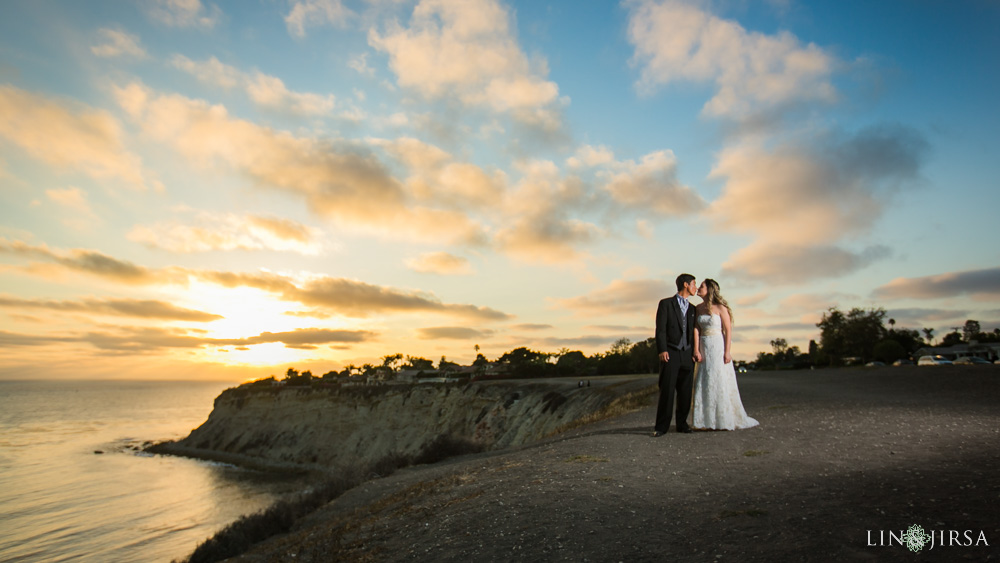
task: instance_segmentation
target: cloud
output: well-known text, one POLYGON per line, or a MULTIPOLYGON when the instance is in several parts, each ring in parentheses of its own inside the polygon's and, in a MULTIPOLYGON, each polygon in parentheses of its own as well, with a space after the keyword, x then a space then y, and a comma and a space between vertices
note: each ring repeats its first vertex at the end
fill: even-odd
POLYGON ((285 18, 286 25, 290 34, 299 37, 306 36, 305 28, 307 24, 314 26, 331 25, 342 27, 353 12, 344 6, 342 0, 294 0, 290 11, 285 18))
POLYGON ((458 209, 487 209, 501 204, 506 182, 506 175, 498 169, 488 172, 473 164, 455 161, 452 155, 438 147, 410 137, 392 140, 372 139, 371 143, 382 148, 389 154, 408 168, 412 175, 406 180, 406 185, 416 198, 458 209))
POLYGON ((129 56, 137 58, 144 58, 148 55, 140 44, 140 40, 138 36, 119 30, 103 28, 98 31, 104 43, 97 45, 91 46, 91 52, 96 56, 108 58, 114 57, 129 56))
POLYGON ((170 145, 193 162, 206 167, 225 165, 249 178, 262 187, 302 197, 313 212, 347 226, 385 236, 432 241, 479 243, 483 240, 482 227, 459 212, 415 206, 404 188, 366 146, 344 142, 300 137, 230 117, 224 107, 176 95, 155 95, 139 83, 115 89, 120 103, 132 113, 147 135, 170 145))
POLYGON ((98 252, 80 249, 75 249, 68 252, 59 252, 51 250, 45 245, 33 246, 17 240, 13 241, 0 237, 0 254, 5 253, 20 256, 40 259, 58 264, 70 270, 82 272, 127 284, 148 284, 160 282, 169 282, 172 278, 161 272, 153 271, 147 268, 114 258, 98 252))
POLYGON ((369 66, 367 61, 368 53, 362 53, 351 58, 348 63, 348 67, 365 76, 375 76, 375 70, 369 66))
POLYGON ((587 192, 586 187, 578 178, 562 178, 554 162, 537 160, 517 164, 524 176, 506 198, 503 210, 503 226, 498 229, 494 241, 496 248, 518 259, 546 263, 569 263, 582 257, 577 247, 587 246, 597 241, 605 232, 597 225, 571 216, 571 211, 589 205, 595 198, 587 192))
POLYGON ((65 337, 45 336, 21 334, 4 331, 0 331, 0 348, 18 346, 43 346, 55 343, 62 343, 75 341, 70 337, 65 337))
POLYGON ((572 168, 590 168, 613 163, 615 159, 612 150, 605 146, 595 147, 589 145, 585 145, 578 148, 574 156, 567 158, 567 165, 572 168))
POLYGON ((99 223, 100 219, 90 206, 87 200, 85 192, 77 187, 71 187, 63 189, 50 189, 45 191, 46 197, 51 201, 71 212, 73 217, 65 221, 69 226, 81 230, 85 230, 95 223, 99 223))
POLYGON ((311 93, 301 93, 289 91, 281 79, 258 72, 256 72, 247 87, 250 98, 259 106, 279 110, 284 110, 303 115, 327 115, 334 109, 335 101, 333 94, 324 96, 311 93))
POLYGON ((182 55, 176 54, 171 59, 169 64, 193 76, 203 83, 219 86, 228 89, 234 88, 246 82, 246 77, 244 73, 235 67, 223 63, 214 56, 204 61, 194 61, 182 55))
POLYGON ((160 222, 149 225, 137 225, 126 236, 130 240, 177 253, 185 253, 238 250, 262 250, 289 251, 307 255, 318 255, 323 252, 324 246, 318 230, 287 219, 250 215, 199 213, 197 225, 172 222, 160 222))
POLYGON ((716 92, 703 108, 703 114, 716 117, 748 118, 755 114, 803 102, 833 103, 838 96, 830 78, 840 63, 835 57, 813 44, 804 45, 792 34, 785 32, 769 35, 748 31, 736 22, 720 18, 704 11, 695 3, 678 0, 632 0, 625 3, 629 8, 628 38, 635 47, 633 62, 642 69, 638 89, 648 92, 659 86, 675 82, 715 82, 716 92))
POLYGON ((642 312, 653 314, 659 301, 676 293, 675 289, 670 283, 660 280, 645 279, 645 280, 614 280, 607 286, 582 296, 566 299, 560 299, 556 301, 561 308, 572 310, 578 315, 589 316, 642 312))
POLYGON ((375 337, 375 333, 362 330, 335 330, 310 328, 278 333, 265 332, 253 337, 221 339, 192 335, 184 329, 148 327, 123 327, 111 332, 90 332, 76 338, 76 340, 88 343, 99 349, 135 353, 148 353, 171 348, 194 348, 231 346, 244 347, 261 344, 274 343, 283 343, 287 348, 302 349, 314 349, 317 344, 364 342, 375 337))
POLYGON ((879 260, 887 258, 892 253, 887 247, 878 245, 869 247, 859 252, 854 252, 830 245, 802 246, 791 244, 754 243, 731 256, 722 266, 722 275, 729 278, 763 282, 780 285, 805 283, 810 280, 839 277, 858 271, 879 260))
POLYGON ((469 305, 443 303, 425 292, 407 291, 340 278, 320 278, 306 283, 301 287, 284 293, 284 298, 296 301, 308 306, 329 309, 343 315, 365 317, 377 312, 433 312, 480 320, 494 321, 511 319, 511 316, 494 309, 469 305))
POLYGON ((968 310, 955 310, 924 308, 892 308, 887 310, 886 319, 891 318, 897 321, 896 328, 921 327, 935 323, 963 324, 973 313, 968 310))
POLYGON ((520 49, 511 29, 511 17, 507 9, 495 0, 423 0, 414 8, 408 29, 394 23, 383 34, 374 29, 369 32, 369 45, 389 55, 389 63, 400 86, 412 89, 430 98, 451 96, 468 106, 484 107, 499 113, 507 113, 524 122, 538 125, 547 130, 557 130, 561 124, 556 105, 558 101, 558 86, 545 78, 548 73, 547 65, 543 59, 530 60, 520 49))
POLYGON ((331 95, 323 95, 312 93, 290 91, 280 78, 256 71, 251 74, 245 73, 235 67, 223 63, 214 56, 204 61, 194 61, 182 55, 176 55, 170 60, 173 66, 193 76, 204 83, 230 89, 241 86, 245 89, 249 98, 259 107, 275 111, 307 116, 320 116, 332 114, 335 106, 335 97, 331 95))
POLYGON ((353 317, 416 312, 435 313, 482 321, 496 321, 511 320, 512 316, 492 308, 467 304, 444 303, 430 293, 375 285, 355 280, 325 276, 315 276, 301 282, 287 276, 266 272, 248 273, 172 268, 153 270, 92 251, 79 249, 60 252, 51 250, 44 246, 34 246, 0 237, 0 253, 37 258, 56 263, 71 270, 84 272, 124 284, 185 284, 192 278, 229 288, 242 287, 256 288, 276 295, 281 299, 317 309, 318 313, 330 313, 353 317))
POLYGON ((145 0, 144 5, 150 18, 162 24, 173 27, 199 27, 207 29, 211 29, 220 21, 222 13, 218 7, 212 4, 210 8, 205 7, 200 0, 145 0))
POLYGON ((859 300, 857 296, 840 293, 818 294, 812 294, 802 293, 791 295, 782 300, 779 305, 779 310, 785 313, 796 314, 802 313, 807 314, 811 313, 820 314, 832 307, 841 307, 843 302, 855 302, 859 300))
POLYGON ((918 181, 921 163, 927 149, 927 143, 917 131, 900 126, 886 125, 866 129, 853 136, 824 133, 812 133, 788 139, 771 149, 752 142, 723 150, 711 177, 726 180, 722 194, 711 206, 707 214, 720 231, 757 234, 772 241, 793 240, 807 244, 832 242, 847 234, 866 233, 880 216, 885 205, 897 191, 918 181))
POLYGON ((717 231, 756 235, 757 240, 728 259, 724 272, 748 279, 799 283, 812 279, 839 276, 856 271, 889 254, 886 248, 877 245, 856 253, 839 247, 840 240, 867 234, 882 215, 884 209, 901 190, 919 183, 921 164, 928 147, 922 135, 911 129, 894 125, 882 125, 863 130, 854 135, 808 132, 783 139, 772 147, 750 142, 723 150, 711 177, 726 179, 722 194, 708 208, 706 216, 717 231))
POLYGON ((691 188, 680 183, 677 177, 676 158, 671 150, 662 150, 645 155, 639 163, 628 161, 615 164, 613 171, 602 174, 606 182, 604 188, 615 202, 629 209, 641 211, 649 211, 661 216, 687 216, 698 212, 706 206, 705 201, 691 188))
POLYGON ((56 311, 84 313, 182 321, 207 322, 222 319, 222 316, 180 307, 162 301, 152 300, 118 299, 85 299, 78 301, 60 301, 18 298, 0 295, 0 307, 27 309, 42 309, 56 311))
POLYGON ((983 299, 995 299, 1000 296, 1000 267, 963 271, 913 278, 897 278, 873 291, 873 297, 884 299, 930 299, 954 297, 965 295, 983 299))
POLYGON ((281 299, 299 303, 326 312, 352 317, 363 317, 393 313, 425 312, 438 313, 471 319, 492 321, 509 320, 511 316, 491 308, 471 305, 443 303, 431 294, 375 285, 355 280, 322 276, 311 279, 297 285, 289 277, 266 273, 248 274, 227 272, 194 271, 190 273, 200 279, 228 287, 252 287, 279 295, 281 299))
POLYGON ((0 86, 0 138, 5 138, 32 156, 56 168, 77 170, 99 180, 112 178, 121 180, 128 186, 142 190, 147 186, 140 159, 126 150, 119 122, 107 112, 90 108, 81 104, 68 104, 10 86, 0 86))
POLYGON ((406 265, 411 269, 417 272, 424 273, 430 273, 444 275, 470 275, 474 272, 467 259, 444 252, 436 252, 432 253, 425 253, 416 258, 407 260, 406 265))
POLYGON ((418 338, 428 340, 440 340, 444 339, 453 340, 474 340, 490 338, 494 332, 490 330, 479 330, 462 327, 433 327, 418 329, 418 338))
POLYGON ((525 323, 511 326, 511 329, 515 330, 524 331, 539 331, 546 330, 554 328, 553 325, 547 324, 539 324, 525 323))
POLYGON ((742 307, 752 307, 757 305, 766 300, 769 295, 765 293, 758 293, 753 295, 741 297, 735 300, 735 304, 742 307))
POLYGON ((590 325, 583 328, 590 330, 596 330, 608 332, 629 332, 631 333, 651 330, 651 327, 641 327, 621 325, 590 325))

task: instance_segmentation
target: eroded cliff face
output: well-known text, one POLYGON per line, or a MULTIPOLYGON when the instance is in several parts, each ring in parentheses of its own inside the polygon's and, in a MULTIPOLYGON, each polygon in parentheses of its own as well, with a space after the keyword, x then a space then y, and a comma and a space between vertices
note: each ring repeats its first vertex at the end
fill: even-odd
POLYGON ((635 389, 635 385, 606 385, 578 388, 575 382, 528 383, 515 381, 466 384, 331 388, 230 389, 220 394, 207 421, 186 438, 168 448, 167 452, 269 466, 285 466, 328 471, 349 467, 367 467, 391 455, 413 456, 440 436, 472 441, 487 450, 528 443, 543 437, 576 420, 601 410, 616 398, 635 389))

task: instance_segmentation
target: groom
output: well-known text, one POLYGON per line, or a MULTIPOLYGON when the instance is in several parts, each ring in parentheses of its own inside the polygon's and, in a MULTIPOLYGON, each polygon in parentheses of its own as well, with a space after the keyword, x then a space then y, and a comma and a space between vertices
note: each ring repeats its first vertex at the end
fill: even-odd
POLYGON ((693 432, 686 421, 691 408, 693 387, 694 353, 693 337, 695 322, 695 306, 687 301, 698 292, 694 275, 682 274, 676 278, 677 295, 663 299, 659 303, 656 315, 655 338, 660 360, 659 386, 660 392, 653 437, 659 437, 668 431, 673 414, 675 394, 677 399, 676 416, 676 427, 678 432, 687 433, 693 432))

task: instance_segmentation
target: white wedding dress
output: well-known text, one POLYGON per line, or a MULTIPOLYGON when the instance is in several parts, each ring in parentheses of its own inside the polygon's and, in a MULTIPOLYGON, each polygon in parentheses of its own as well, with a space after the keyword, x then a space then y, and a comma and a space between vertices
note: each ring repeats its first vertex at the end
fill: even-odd
POLYGON ((732 430, 749 428, 759 425, 758 421, 748 416, 743 406, 739 392, 733 363, 724 363, 725 346, 721 318, 718 314, 699 314, 696 319, 700 335, 700 350, 703 360, 698 366, 694 388, 692 426, 696 429, 732 430))

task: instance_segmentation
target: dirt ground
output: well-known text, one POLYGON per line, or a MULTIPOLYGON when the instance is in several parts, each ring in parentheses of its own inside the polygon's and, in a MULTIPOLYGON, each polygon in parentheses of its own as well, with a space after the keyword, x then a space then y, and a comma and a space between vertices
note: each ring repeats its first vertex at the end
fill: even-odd
POLYGON ((433 465, 410 468, 354 488, 301 523, 293 533, 271 539, 236 560, 245 562, 284 561, 460 562, 475 561, 832 561, 855 560, 922 561, 998 561, 1000 552, 1000 366, 915 367, 917 366, 745 374, 738 379, 746 410, 762 424, 757 428, 731 432, 699 432, 651 437, 655 407, 595 423, 526 447, 457 458, 433 465), (917 554, 889 539, 916 524, 936 538, 917 554))

